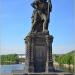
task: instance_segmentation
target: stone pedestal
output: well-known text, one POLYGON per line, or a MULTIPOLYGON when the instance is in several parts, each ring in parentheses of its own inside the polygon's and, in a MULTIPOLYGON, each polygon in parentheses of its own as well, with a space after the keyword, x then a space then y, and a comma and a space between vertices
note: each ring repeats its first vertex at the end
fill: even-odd
POLYGON ((53 36, 51 35, 49 35, 48 31, 47 33, 41 32, 38 33, 31 33, 25 38, 26 48, 26 61, 27 65, 26 63, 27 67, 27 72, 50 72, 54 71, 53 63, 52 56, 52 48, 53 36))

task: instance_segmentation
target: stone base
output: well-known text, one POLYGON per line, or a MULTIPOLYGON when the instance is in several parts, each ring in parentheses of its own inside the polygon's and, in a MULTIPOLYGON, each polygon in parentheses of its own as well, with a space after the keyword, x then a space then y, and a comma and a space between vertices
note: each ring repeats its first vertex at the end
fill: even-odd
POLYGON ((45 32, 40 32, 38 33, 31 33, 25 38, 26 48, 26 60, 28 61, 26 61, 28 65, 28 72, 33 72, 37 73, 42 72, 53 72, 54 70, 52 56, 52 48, 53 36, 51 35, 49 35, 48 31, 47 33, 45 32))
POLYGON ((52 72, 48 73, 28 73, 22 74, 24 73, 20 74, 22 73, 12 74, 15 75, 75 75, 73 73, 61 72, 59 73, 52 72))
POLYGON ((58 70, 56 70, 53 72, 42 72, 38 73, 30 72, 32 73, 27 72, 24 70, 17 70, 13 72, 11 73, 13 74, 0 74, 3 75, 75 75, 75 73, 71 73, 58 70))

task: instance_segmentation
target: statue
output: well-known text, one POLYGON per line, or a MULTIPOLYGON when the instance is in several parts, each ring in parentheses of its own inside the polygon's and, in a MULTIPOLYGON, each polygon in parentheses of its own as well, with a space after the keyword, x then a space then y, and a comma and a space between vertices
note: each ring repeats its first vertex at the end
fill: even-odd
POLYGON ((50 18, 49 20, 50 13, 52 9, 52 7, 51 0, 46 1, 48 0, 36 0, 31 4, 34 9, 33 11, 32 18, 32 32, 37 32, 48 31, 48 25, 50 18))
POLYGON ((52 48, 53 36, 51 35, 49 35, 48 26, 50 18, 48 17, 50 17, 50 13, 52 9, 52 7, 51 0, 33 0, 35 1, 31 4, 34 9, 33 12, 31 19, 32 17, 32 29, 30 33, 29 32, 28 36, 25 37, 26 49, 27 47, 26 52, 26 65, 27 63, 26 71, 27 69, 26 73, 28 70, 28 74, 25 75, 28 75, 30 72, 30 75, 32 75, 33 72, 34 74, 35 75, 38 73, 40 73, 37 75, 42 75, 45 73, 47 73, 47 74, 44 74, 46 75, 51 75, 49 74, 48 73, 50 72, 54 72, 55 70, 53 65, 52 54, 52 48))

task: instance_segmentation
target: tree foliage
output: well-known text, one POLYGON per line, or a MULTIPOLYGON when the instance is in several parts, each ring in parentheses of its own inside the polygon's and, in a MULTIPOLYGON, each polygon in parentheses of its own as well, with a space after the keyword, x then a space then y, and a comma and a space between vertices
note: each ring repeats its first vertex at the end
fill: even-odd
POLYGON ((75 52, 74 51, 69 53, 61 55, 56 55, 55 57, 55 61, 59 63, 60 64, 70 64, 68 65, 73 64, 74 64, 74 54, 75 52))
POLYGON ((1 64, 15 64, 16 63, 17 64, 19 60, 18 55, 16 54, 9 54, 7 55, 2 55, 0 56, 1 60, 1 64))

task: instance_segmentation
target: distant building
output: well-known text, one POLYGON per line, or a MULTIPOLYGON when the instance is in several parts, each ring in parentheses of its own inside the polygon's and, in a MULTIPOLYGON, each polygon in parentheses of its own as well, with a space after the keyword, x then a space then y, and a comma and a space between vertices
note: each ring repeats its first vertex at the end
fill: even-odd
POLYGON ((25 64, 26 55, 24 54, 18 54, 19 60, 20 65, 21 64, 25 64))
POLYGON ((21 58, 26 58, 26 55, 24 54, 18 54, 18 57, 21 58))

